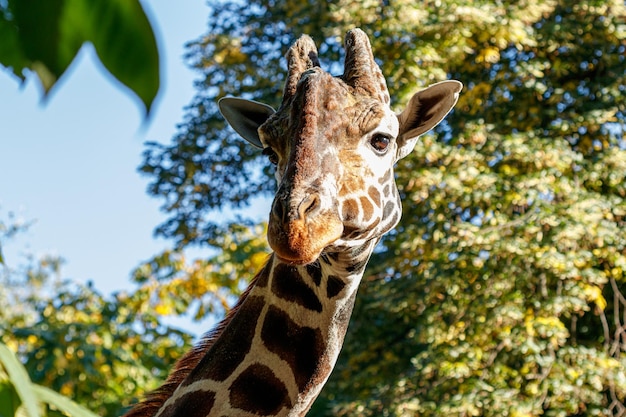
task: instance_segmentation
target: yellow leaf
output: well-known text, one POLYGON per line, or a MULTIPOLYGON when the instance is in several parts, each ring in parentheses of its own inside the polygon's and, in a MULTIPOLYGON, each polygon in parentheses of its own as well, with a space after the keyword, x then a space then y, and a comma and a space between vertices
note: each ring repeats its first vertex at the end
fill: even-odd
POLYGON ((171 306, 160 303, 155 306, 155 312, 160 315, 168 315, 172 313, 172 309, 171 306))
POLYGON ((588 301, 593 301, 600 310, 604 310, 607 305, 606 299, 603 297, 601 288, 596 286, 590 285, 585 285, 583 291, 583 292, 586 297, 588 301))
POLYGON ((476 59, 477 62, 485 62, 491 64, 498 62, 500 58, 500 53, 498 48, 494 47, 488 47, 480 51, 476 59))

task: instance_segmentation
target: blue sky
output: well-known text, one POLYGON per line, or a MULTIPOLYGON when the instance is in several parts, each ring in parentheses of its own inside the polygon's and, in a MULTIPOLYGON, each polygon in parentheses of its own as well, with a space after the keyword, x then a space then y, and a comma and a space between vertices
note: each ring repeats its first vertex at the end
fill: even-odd
POLYGON ((27 233, 10 242, 3 250, 8 266, 16 265, 24 253, 39 255, 47 253, 59 255, 64 258, 63 277, 83 282, 90 280, 104 293, 132 288, 128 273, 142 261, 168 246, 169 242, 152 238, 153 228, 166 218, 159 210, 160 201, 150 198, 145 191, 149 180, 137 173, 144 141, 169 142, 183 118, 183 108, 194 96, 193 81, 197 76, 183 64, 184 43, 204 34, 209 10, 203 0, 153 0, 143 3, 157 33, 162 63, 161 88, 149 122, 144 124, 141 108, 134 98, 102 69, 91 47, 84 47, 70 69, 43 105, 37 80, 30 79, 23 86, 5 70, 0 71, 0 217, 6 221, 8 211, 25 221, 35 221, 27 233))

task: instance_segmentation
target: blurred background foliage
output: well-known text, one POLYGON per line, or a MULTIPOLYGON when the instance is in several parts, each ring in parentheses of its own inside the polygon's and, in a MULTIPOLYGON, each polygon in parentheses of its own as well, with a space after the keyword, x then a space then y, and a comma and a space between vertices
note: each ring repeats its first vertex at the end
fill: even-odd
MULTIPOLYGON (((190 344, 191 336, 177 329, 161 324, 154 309, 148 308, 146 299, 147 287, 142 287, 134 294, 117 293, 107 298, 91 286, 61 279, 62 258, 46 256, 41 258, 29 257, 16 267, 4 265, 0 273, 0 302, 3 307, 0 312, 0 342, 16 353, 26 368, 33 383, 45 386, 71 398, 99 415, 118 415, 121 409, 146 390, 156 388, 158 380, 167 376, 167 369, 184 351, 184 346, 190 344)), ((25 226, 17 224, 11 228, 16 233, 24 230, 25 226)), ((0 229, 7 229, 10 220, 5 220, 0 229)), ((3 244, 8 236, 2 235, 3 244)))
POLYGON ((334 373, 311 412, 310 416, 537 416, 626 415, 626 101, 626 9, 623 1, 526 0, 522 1, 332 1, 210 2, 207 33, 188 44, 187 63, 198 71, 197 92, 171 144, 148 143, 140 171, 150 179, 149 193, 162 200, 168 219, 155 231, 172 242, 172 248, 141 264, 133 274, 138 289, 106 298, 90 287, 80 287, 55 278, 59 260, 33 260, 24 267, 4 272, 3 305, 0 339, 19 353, 36 383, 46 383, 104 415, 112 415, 144 391, 156 386, 190 341, 190 336, 162 324, 164 315, 190 313, 197 317, 223 314, 267 256, 263 226, 257 215, 230 220, 229 215, 272 195, 275 185, 269 163, 225 126, 215 103, 223 95, 236 95, 278 106, 286 71, 283 54, 300 34, 309 33, 317 42, 323 67, 336 75, 341 72, 343 33, 354 26, 366 30, 398 111, 416 90, 443 79, 459 79, 466 85, 455 111, 432 133, 422 138, 412 155, 399 162, 396 174, 404 205, 403 221, 379 246, 364 278, 343 350, 334 373), (212 254, 205 259, 189 259, 189 250, 198 248, 212 254))
MULTIPOLYGON (((105 297, 89 283, 85 285, 62 278, 63 259, 56 256, 27 257, 16 266, 0 264, 0 342, 16 353, 25 366, 33 383, 53 389, 102 416, 116 416, 148 391, 157 388, 175 362, 192 344, 194 335, 168 323, 167 317, 189 315, 198 320, 210 314, 223 314, 258 268, 264 263, 267 256, 263 228, 248 229, 232 225, 223 241, 224 250, 207 259, 188 261, 182 253, 173 251, 160 254, 140 265, 134 272, 135 289, 129 292, 118 292, 105 297)), ((24 232, 30 226, 16 222, 9 213, 0 223, 0 242, 6 245, 17 234, 24 232)))

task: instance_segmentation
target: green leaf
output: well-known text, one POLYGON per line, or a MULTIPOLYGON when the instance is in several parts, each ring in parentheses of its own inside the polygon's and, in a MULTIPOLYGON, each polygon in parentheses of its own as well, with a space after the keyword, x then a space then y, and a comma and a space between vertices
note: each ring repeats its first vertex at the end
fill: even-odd
POLYGON ((8 10, 0 9, 0 39, 3 39, 0 43, 0 65, 11 69, 13 73, 23 81, 24 77, 22 70, 28 66, 28 61, 24 55, 20 46, 19 41, 18 29, 13 19, 13 17, 8 10))
POLYGON ((31 382, 26 370, 16 357, 4 344, 0 344, 0 362, 5 369, 15 389, 21 400, 26 412, 29 417, 38 417, 40 416, 37 399, 31 382))
POLYGON ((21 403, 20 399, 15 390, 14 386, 8 381, 2 381, 0 384, 0 417, 13 417, 21 403))
POLYGON ((48 388, 34 384, 33 389, 37 395, 40 401, 44 402, 73 417, 97 417, 96 414, 58 393, 48 388))
POLYGON ((139 0, 82 0, 82 9, 77 7, 67 11, 68 22, 72 22, 76 19, 85 19, 85 38, 92 42, 102 63, 113 76, 137 95, 144 105, 148 113, 158 92, 160 80, 159 63, 159 55, 155 37, 148 19, 139 0))
POLYGON ((46 94, 63 74, 74 58, 80 47, 80 43, 74 43, 70 49, 66 42, 65 35, 61 29, 61 22, 63 18, 65 4, 64 0, 53 0, 42 2, 31 0, 22 0, 10 2, 15 18, 15 23, 18 29, 19 43, 22 52, 28 61, 28 67, 37 73, 46 94))
POLYGON ((12 69, 13 73, 24 80, 23 70, 27 68, 35 72, 40 80, 46 96, 65 72, 85 42, 92 42, 100 60, 109 73, 138 96, 148 113, 158 92, 160 83, 159 56, 156 40, 149 21, 139 1, 135 0, 51 0, 43 2, 32 0, 9 0, 6 6, 0 9, 0 64, 12 69))

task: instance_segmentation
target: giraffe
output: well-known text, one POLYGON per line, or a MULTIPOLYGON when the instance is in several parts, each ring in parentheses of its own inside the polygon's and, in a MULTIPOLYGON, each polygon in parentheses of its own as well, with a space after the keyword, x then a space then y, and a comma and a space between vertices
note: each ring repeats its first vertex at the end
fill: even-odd
POLYGON ((454 106, 462 87, 460 82, 452 80, 437 83, 415 94, 401 113, 395 114, 390 107, 390 98, 382 72, 374 60, 368 36, 358 28, 346 33, 344 75, 335 78, 320 68, 315 44, 308 35, 301 36, 287 52, 288 73, 279 110, 261 103, 232 97, 222 98, 218 104, 222 114, 237 133, 264 153, 274 165, 278 188, 271 207, 267 235, 273 253, 224 320, 177 363, 164 385, 128 412, 125 417, 201 417, 304 416, 328 379, 341 349, 360 281, 369 258, 380 238, 397 224, 401 215, 401 203, 394 176, 394 164, 412 151, 418 137, 436 126, 454 106))

